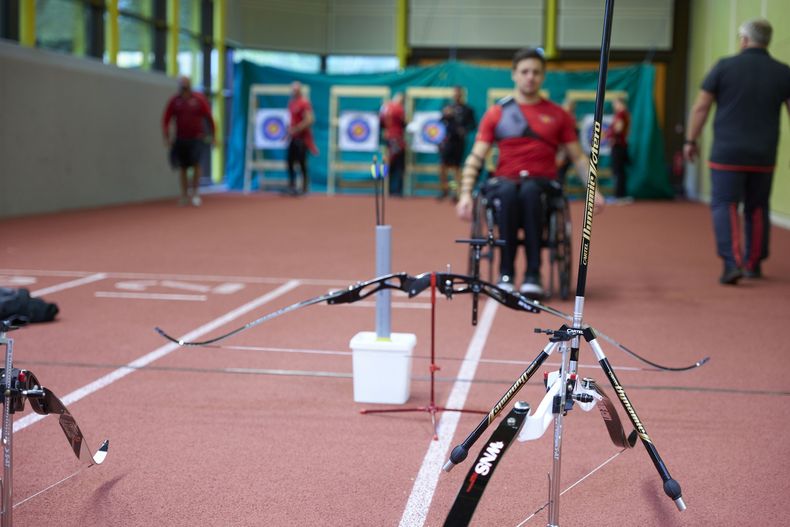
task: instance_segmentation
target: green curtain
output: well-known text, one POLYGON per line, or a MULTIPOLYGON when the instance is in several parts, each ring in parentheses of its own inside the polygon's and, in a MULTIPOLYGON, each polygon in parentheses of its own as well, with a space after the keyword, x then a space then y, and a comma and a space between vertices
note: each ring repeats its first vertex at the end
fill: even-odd
MULTIPOLYGON (((226 182, 229 189, 243 189, 249 94, 251 84, 288 84, 294 80, 310 86, 310 99, 317 119, 312 129, 320 152, 318 156, 310 156, 308 163, 312 190, 325 192, 327 184, 327 161, 329 130, 329 93, 332 85, 368 85, 389 86, 393 93, 415 86, 426 87, 448 87, 458 85, 466 87, 468 104, 473 108, 478 121, 486 110, 488 88, 512 88, 513 84, 509 68, 484 67, 453 61, 427 67, 412 67, 396 73, 352 75, 307 74, 256 65, 246 61, 235 64, 231 128, 227 155, 226 182)), ((609 69, 607 89, 625 91, 628 95, 628 104, 632 119, 628 140, 631 163, 628 172, 628 193, 637 198, 671 198, 673 194, 665 159, 663 140, 657 121, 653 95, 655 68, 648 63, 629 67, 609 69)), ((562 103, 567 90, 595 90, 597 82, 597 71, 564 72, 548 71, 543 87, 553 102, 562 103)), ((276 96, 262 102, 266 105, 285 107, 288 96, 276 96)), ((577 106, 577 116, 583 113, 592 113, 593 102, 577 106)), ((608 166, 608 159, 602 159, 602 167, 608 166)), ((351 154, 349 159, 359 158, 360 154, 351 154)), ((612 112, 608 102, 604 112, 612 112)), ((257 180, 253 178, 253 189, 257 188, 257 180)))

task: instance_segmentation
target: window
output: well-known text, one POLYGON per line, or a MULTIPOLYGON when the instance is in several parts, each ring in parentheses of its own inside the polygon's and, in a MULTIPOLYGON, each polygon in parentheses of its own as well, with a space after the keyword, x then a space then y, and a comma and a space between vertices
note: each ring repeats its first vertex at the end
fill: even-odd
POLYGON ((242 49, 234 51, 234 62, 239 62, 245 60, 264 66, 270 66, 295 71, 307 73, 317 73, 321 71, 321 58, 317 55, 300 53, 296 53, 242 49))
POLYGON ((203 53, 201 47, 200 39, 190 33, 182 31, 179 34, 179 44, 177 58, 179 75, 184 75, 190 77, 194 86, 199 86, 203 84, 203 71, 202 67, 203 61, 203 53))
POLYGON ((393 56, 361 56, 339 55, 331 55, 327 57, 327 73, 332 74, 351 74, 392 72, 399 70, 399 61, 397 57, 393 56))
POLYGON ((119 14, 118 23, 120 42, 117 60, 117 66, 126 68, 150 69, 154 56, 152 47, 153 39, 153 29, 151 23, 129 15, 119 14))
POLYGON ((87 28, 87 13, 83 2, 76 0, 36 0, 36 45, 39 47, 82 56, 86 55, 88 35, 87 28))

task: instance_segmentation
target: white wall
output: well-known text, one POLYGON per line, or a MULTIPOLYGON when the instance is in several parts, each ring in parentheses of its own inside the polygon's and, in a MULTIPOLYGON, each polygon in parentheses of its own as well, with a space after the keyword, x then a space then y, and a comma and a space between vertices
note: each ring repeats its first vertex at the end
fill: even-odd
MULTIPOLYGON (((395 26, 396 0, 235 0, 228 3, 228 38, 242 47, 270 50, 295 51, 323 54, 396 54, 395 26)), ((515 48, 544 45, 545 0, 408 0, 408 42, 410 47, 471 48, 515 48)), ((611 49, 671 50, 674 0, 616 0, 611 49)), ((600 47, 605 0, 558 0, 557 38, 559 47, 569 49, 596 49, 600 47)))
POLYGON ((242 47, 269 50, 305 52, 318 54, 391 55, 395 54, 395 20, 396 0, 239 0, 228 3, 228 38, 242 47))
POLYGON ((175 81, 161 74, 124 70, 95 61, 38 49, 31 49, 0 41, 0 217, 5 217, 150 200, 178 196, 177 176, 171 172, 161 134, 161 115, 167 100, 175 91, 175 81))
MULTIPOLYGON (((671 50, 672 46, 673 10, 674 0, 617 0, 614 4, 614 16, 612 24, 611 49, 639 50, 644 49, 671 50)), ((578 0, 559 0, 557 37, 559 48, 576 49, 600 49, 604 12, 604 1, 578 0)))
POLYGON ((526 46, 538 46, 543 44, 544 22, 544 0, 409 0, 409 45, 414 47, 497 48, 520 48, 526 46))

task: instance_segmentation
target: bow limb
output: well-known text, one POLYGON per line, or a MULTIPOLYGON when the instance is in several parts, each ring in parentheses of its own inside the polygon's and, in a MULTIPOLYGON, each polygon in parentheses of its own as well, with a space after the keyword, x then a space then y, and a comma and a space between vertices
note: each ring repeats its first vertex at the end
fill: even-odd
POLYGON ((154 330, 168 340, 181 346, 204 346, 216 343, 223 340, 290 312, 316 304, 325 302, 331 305, 357 302, 383 289, 397 289, 407 292, 411 298, 427 286, 421 286, 425 275, 429 281, 429 274, 413 277, 405 273, 393 273, 362 282, 353 284, 347 288, 322 295, 295 303, 261 317, 222 335, 203 341, 185 341, 172 336, 157 326, 154 330))
POLYGON ((50 390, 40 385, 34 373, 24 369, 24 385, 19 393, 28 399, 33 411, 41 415, 59 414, 59 424, 76 457, 81 460, 86 461, 89 465, 94 464, 98 465, 102 463, 107 455, 109 447, 109 440, 103 441, 99 449, 94 451, 90 447, 76 421, 64 403, 50 390))
MULTIPOLYGON (((449 297, 455 294, 483 294, 511 309, 536 313, 543 311, 569 322, 573 322, 573 317, 568 314, 516 292, 508 292, 492 284, 474 277, 440 272, 437 276, 437 286, 442 293, 449 297)), ((690 365, 678 367, 673 367, 661 365, 643 357, 596 328, 585 324, 585 328, 589 327, 601 338, 632 357, 656 369, 675 372, 692 370, 701 366, 709 361, 711 357, 705 357, 690 365)))
MULTIPOLYGON (((691 370, 700 367, 709 361, 711 357, 705 357, 690 365, 678 367, 671 367, 661 365, 641 356, 627 347, 596 328, 585 323, 584 327, 592 329, 598 337, 602 338, 617 348, 636 359, 654 368, 664 371, 678 372, 691 370)), ((572 322, 574 318, 570 315, 532 299, 523 298, 523 301, 541 310, 567 321, 572 322)))

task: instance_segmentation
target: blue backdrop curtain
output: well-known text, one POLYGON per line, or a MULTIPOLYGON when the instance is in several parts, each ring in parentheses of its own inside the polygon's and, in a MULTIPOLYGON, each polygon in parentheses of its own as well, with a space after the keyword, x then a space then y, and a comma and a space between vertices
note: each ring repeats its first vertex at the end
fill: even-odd
MULTIPOLYGON (((250 86, 254 84, 288 84, 296 80, 310 87, 310 98, 316 117, 313 132, 320 152, 318 156, 310 156, 309 163, 311 187, 313 191, 325 191, 327 186, 327 159, 329 135, 329 110, 330 88, 335 85, 366 85, 389 86, 393 94, 412 86, 427 87, 448 87, 460 85, 466 88, 468 103, 474 110, 478 121, 485 111, 487 103, 487 90, 491 88, 513 88, 510 68, 485 67, 454 61, 427 67, 412 67, 396 73, 348 75, 310 74, 259 66, 246 61, 235 64, 231 126, 227 155, 226 182, 229 189, 242 189, 244 183, 249 95, 250 86)), ((607 90, 625 91, 632 119, 629 137, 628 194, 637 198, 671 198, 673 194, 664 153, 664 146, 656 115, 653 90, 655 77, 655 68, 647 63, 628 67, 611 68, 608 73, 607 90)), ((598 76, 597 71, 580 71, 568 72, 548 71, 543 87, 553 102, 562 103, 568 90, 595 90, 598 76)), ((577 116, 593 112, 593 102, 577 103, 577 116)), ((284 107, 288 97, 281 96, 281 101, 264 103, 284 107)), ((610 114, 611 108, 608 102, 604 111, 610 114)), ((603 158, 603 167, 608 166, 608 160, 603 158)), ((253 177, 253 188, 257 188, 257 181, 253 177)))

